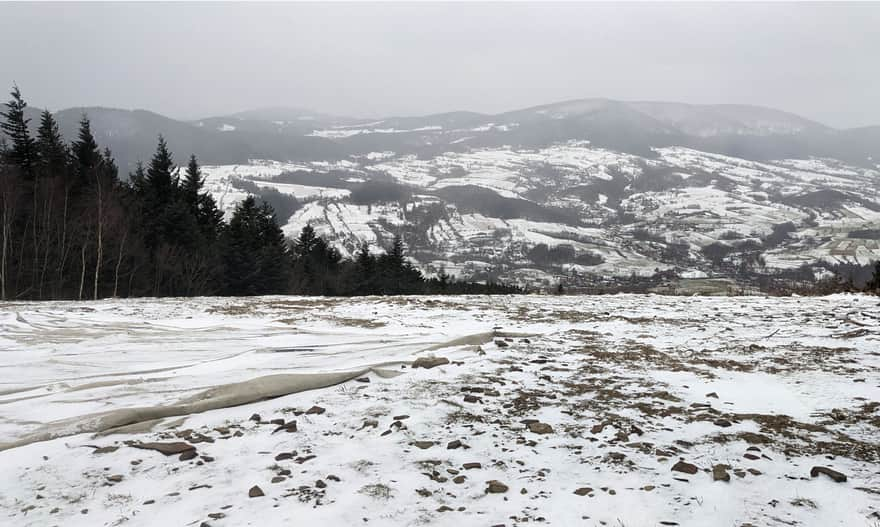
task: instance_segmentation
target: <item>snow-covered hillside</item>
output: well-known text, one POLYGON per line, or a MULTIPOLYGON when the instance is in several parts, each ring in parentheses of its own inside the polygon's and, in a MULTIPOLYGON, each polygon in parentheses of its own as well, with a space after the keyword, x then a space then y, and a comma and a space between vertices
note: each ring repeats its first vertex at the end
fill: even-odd
POLYGON ((339 299, 284 297, 9 303, 0 306, 0 524, 17 526, 174 525, 520 525, 655 526, 872 526, 880 519, 880 355, 880 308, 876 297, 845 295, 817 298, 615 296, 419 297, 339 299))
POLYGON ((536 284, 594 276, 650 275, 667 269, 680 273, 728 274, 737 268, 744 252, 759 255, 756 271, 767 272, 825 263, 868 263, 880 257, 880 171, 827 159, 787 159, 759 162, 680 147, 654 148, 651 155, 642 156, 596 147, 585 141, 568 141, 541 148, 469 148, 420 156, 383 151, 339 161, 285 163, 257 160, 248 165, 206 166, 208 187, 228 213, 244 196, 242 180, 297 198, 303 206, 290 217, 280 218, 288 235, 293 236, 308 222, 349 255, 363 242, 386 247, 394 235, 402 235, 412 254, 429 274, 443 267, 462 277, 491 277, 536 284), (404 190, 404 197, 361 199, 351 193, 371 186, 391 183, 404 190), (566 245, 567 258, 539 262, 530 251, 540 243, 552 248, 566 245), (719 243, 724 257, 714 262, 705 247, 719 243))

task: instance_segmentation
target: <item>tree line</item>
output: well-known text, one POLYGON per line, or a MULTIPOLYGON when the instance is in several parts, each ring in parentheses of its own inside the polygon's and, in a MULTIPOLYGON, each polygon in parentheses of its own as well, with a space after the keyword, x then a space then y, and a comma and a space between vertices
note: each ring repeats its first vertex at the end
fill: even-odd
POLYGON ((390 250, 375 256, 365 244, 354 259, 347 259, 307 225, 293 244, 285 239, 272 206, 250 196, 240 203, 227 223, 212 196, 204 189, 204 179, 196 157, 191 155, 182 175, 161 135, 155 152, 147 165, 140 164, 123 180, 110 150, 99 148, 86 115, 82 117, 76 139, 66 144, 50 111, 42 111, 35 136, 31 134, 26 102, 15 86, 0 122, 4 137, 0 137, 0 299, 95 299, 109 297, 284 294, 343 295, 446 293, 516 293, 522 290, 512 286, 457 282, 444 273, 428 280, 405 258, 403 242, 396 238, 390 250))

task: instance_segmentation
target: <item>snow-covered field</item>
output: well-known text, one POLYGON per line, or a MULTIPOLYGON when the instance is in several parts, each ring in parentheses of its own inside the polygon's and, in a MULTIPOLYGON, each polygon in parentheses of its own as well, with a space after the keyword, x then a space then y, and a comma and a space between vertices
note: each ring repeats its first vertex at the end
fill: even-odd
POLYGON ((712 298, 621 295, 593 297, 444 297, 333 299, 288 297, 182 299, 0 304, 0 525, 468 525, 743 526, 747 525, 880 526, 880 303, 876 297, 842 295, 820 298, 712 298), (177 443, 177 455, 140 448, 150 443, 177 443), (450 361, 431 368, 416 368, 413 360, 434 357, 450 361), (846 476, 841 483, 822 473, 811 477, 813 467, 827 467, 846 476))

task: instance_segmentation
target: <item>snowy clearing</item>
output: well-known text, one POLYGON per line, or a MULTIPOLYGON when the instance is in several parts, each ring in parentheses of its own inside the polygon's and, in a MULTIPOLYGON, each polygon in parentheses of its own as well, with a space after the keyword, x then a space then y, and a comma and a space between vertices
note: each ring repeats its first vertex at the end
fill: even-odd
POLYGON ((425 297, 334 299, 293 297, 165 299, 0 304, 0 525, 73 525, 440 525, 737 526, 875 526, 880 524, 880 308, 877 297, 843 295, 819 298, 715 298, 622 295, 589 297, 425 297), (424 369, 412 360, 442 358, 424 369))

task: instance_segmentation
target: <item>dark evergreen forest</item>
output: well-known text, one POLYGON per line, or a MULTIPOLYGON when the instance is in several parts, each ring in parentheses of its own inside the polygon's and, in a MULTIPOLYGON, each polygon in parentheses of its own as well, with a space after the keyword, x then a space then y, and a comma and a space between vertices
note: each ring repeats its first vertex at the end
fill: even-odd
POLYGON ((96 142, 87 115, 83 115, 75 141, 66 144, 50 111, 42 112, 36 136, 30 134, 25 102, 16 86, 0 117, 0 126, 6 137, 0 141, 0 299, 96 299, 110 297, 289 294, 321 295, 422 294, 503 294, 523 292, 514 286, 454 281, 444 273, 428 280, 407 260, 403 242, 397 237, 389 249, 376 256, 364 245, 353 260, 346 259, 307 225, 293 242, 286 240, 271 205, 252 196, 240 203, 227 224, 210 194, 203 190, 204 183, 196 155, 191 155, 182 172, 161 135, 151 160, 123 178, 111 153, 96 142))

